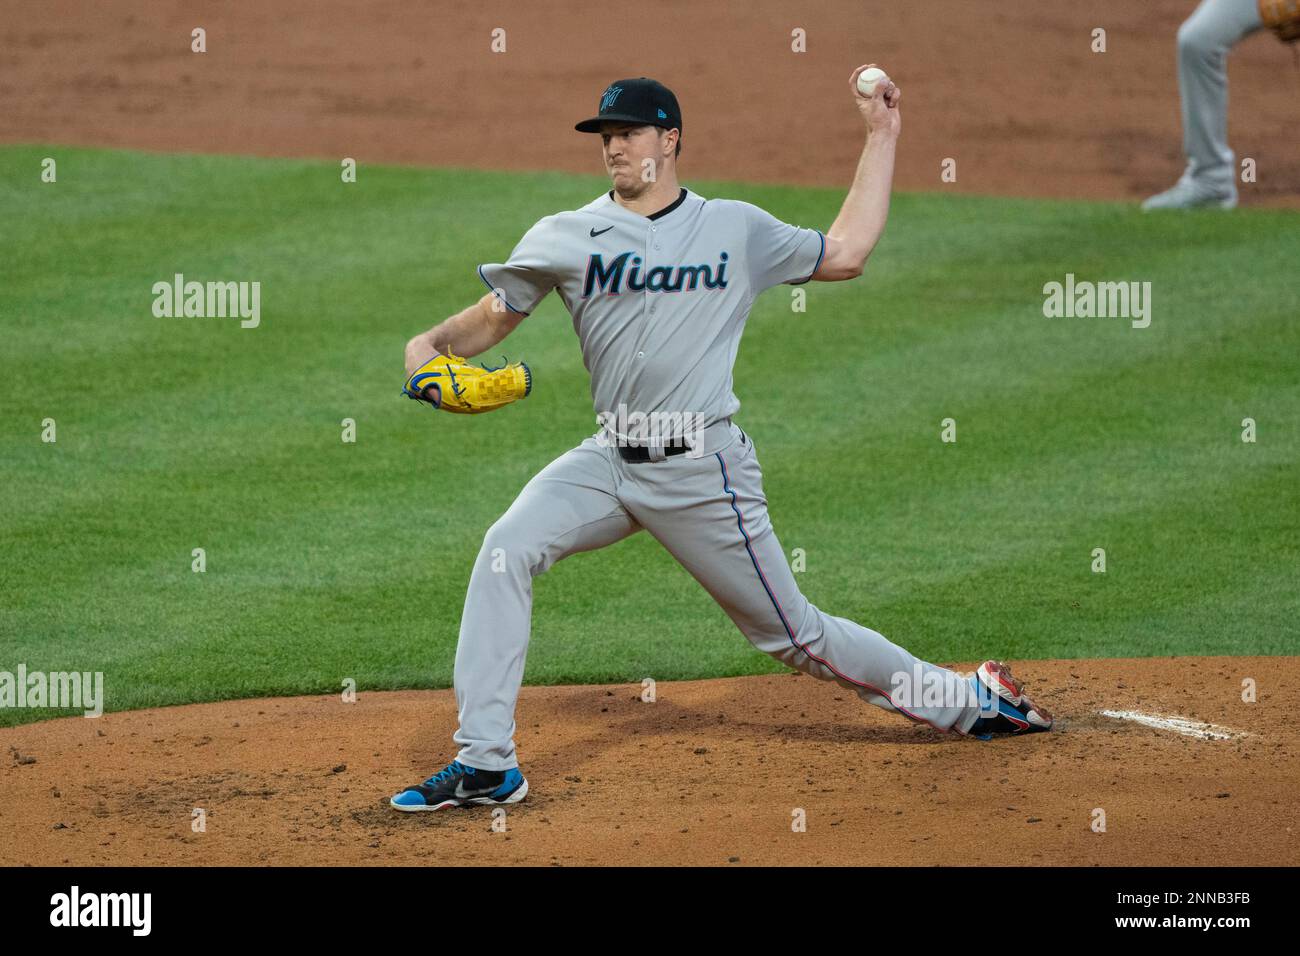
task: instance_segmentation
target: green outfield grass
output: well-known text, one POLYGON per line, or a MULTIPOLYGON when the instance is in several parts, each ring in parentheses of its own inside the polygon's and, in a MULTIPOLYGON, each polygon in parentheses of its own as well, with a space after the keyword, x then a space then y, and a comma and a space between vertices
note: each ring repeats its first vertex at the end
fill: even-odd
MULTIPOLYGON (((585 203, 605 188, 600 178, 361 166, 357 184, 342 185, 337 164, 27 147, 0 149, 1 322, 0 670, 104 671, 109 710, 258 695, 334 692, 348 676, 365 689, 449 686, 464 589, 482 535, 532 474, 595 429, 586 376, 569 318, 554 295, 497 350, 532 364, 537 384, 529 400, 488 417, 438 415, 399 396, 405 339, 481 296, 476 264, 502 260, 536 218, 585 203), (151 286, 179 271, 188 278, 261 281, 261 327, 245 330, 234 319, 154 318, 151 286), (57 157, 58 183, 40 183, 40 159, 57 157), (356 419, 357 443, 340 441, 342 418, 356 419), (40 441, 44 418, 56 419, 57 443, 40 441), (191 572, 191 549, 202 547, 208 571, 191 572)), ((928 195, 897 196, 887 234, 859 281, 807 286, 807 312, 791 313, 789 288, 772 289, 755 305, 736 369, 739 421, 756 440, 775 528, 785 548, 805 551, 804 592, 822 609, 863 622, 928 659, 1300 653, 1300 215, 1283 212, 1144 216, 1124 206, 928 195), (1086 280, 1151 281, 1155 316, 1146 330, 1121 319, 1045 319, 1042 286, 1069 273, 1086 280), (939 442, 943 418, 957 420, 957 443, 939 442), (1242 418, 1258 421, 1257 443, 1240 441, 1242 418), (1107 549, 1107 573, 1090 572, 1095 547, 1107 549)), ((776 671, 685 573, 644 533, 604 551, 567 559, 538 580, 527 681, 542 683, 694 678, 776 671)), ((686 181, 702 195, 750 199, 789 221, 825 229, 837 213, 841 191, 686 181)), ((52 712, 7 709, 0 725, 45 718, 52 712)))

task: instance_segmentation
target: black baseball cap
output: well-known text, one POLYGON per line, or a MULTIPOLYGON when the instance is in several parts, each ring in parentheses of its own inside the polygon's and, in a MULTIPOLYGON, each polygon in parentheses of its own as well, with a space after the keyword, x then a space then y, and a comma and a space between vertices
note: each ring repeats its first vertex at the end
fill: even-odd
POLYGON ((599 115, 576 124, 575 130, 587 133, 598 133, 603 122, 622 122, 656 126, 666 129, 682 129, 681 113, 675 95, 666 86, 652 79, 641 77, 615 81, 605 90, 600 99, 599 115))

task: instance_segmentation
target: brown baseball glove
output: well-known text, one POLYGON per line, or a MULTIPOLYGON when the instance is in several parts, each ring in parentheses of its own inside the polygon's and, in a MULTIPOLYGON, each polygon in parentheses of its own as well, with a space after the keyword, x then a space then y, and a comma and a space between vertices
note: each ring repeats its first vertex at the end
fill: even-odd
POLYGON ((1263 24, 1267 27, 1283 42, 1294 43, 1300 40, 1300 0, 1258 0, 1258 8, 1263 24))

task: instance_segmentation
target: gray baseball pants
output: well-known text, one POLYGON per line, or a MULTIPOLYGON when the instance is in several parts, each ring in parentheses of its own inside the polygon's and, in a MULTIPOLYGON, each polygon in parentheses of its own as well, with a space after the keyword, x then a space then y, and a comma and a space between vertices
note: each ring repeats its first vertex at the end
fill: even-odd
POLYGON ((1177 33, 1178 68, 1185 155, 1189 161, 1183 179, 1193 180, 1219 191, 1235 190, 1235 157, 1228 145, 1227 126, 1228 94, 1226 61, 1228 50, 1246 36, 1262 26, 1256 0, 1203 0, 1177 33))
POLYGON ((502 770, 516 766, 514 715, 530 633, 533 579, 568 555, 605 547, 645 528, 695 577, 755 646, 793 668, 852 690, 866 701, 945 731, 967 732, 979 715, 979 703, 968 681, 952 671, 923 662, 874 631, 816 608, 802 595, 768 517, 759 461, 751 439, 728 419, 707 427, 700 450, 655 461, 628 463, 597 433, 551 463, 528 482, 509 509, 487 532, 472 572, 461 624, 453 678, 461 723, 454 737, 460 762, 479 769, 502 770))

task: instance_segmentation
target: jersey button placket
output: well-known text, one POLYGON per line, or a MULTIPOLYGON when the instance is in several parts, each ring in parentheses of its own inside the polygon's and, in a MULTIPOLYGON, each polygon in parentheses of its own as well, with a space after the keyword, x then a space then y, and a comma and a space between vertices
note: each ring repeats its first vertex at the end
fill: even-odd
MULTIPOLYGON (((659 249, 659 245, 656 240, 657 226, 651 223, 644 259, 645 265, 644 276, 648 278, 650 271, 658 265, 657 256, 652 256, 650 251, 659 249)), ((655 295, 647 289, 645 293, 646 309, 646 314, 652 316, 656 310, 656 304, 655 295)), ((638 352, 639 357, 644 357, 644 352, 638 352)))
MULTIPOLYGON (((646 235, 644 255, 643 254, 644 271, 643 275, 648 276, 650 271, 658 264, 657 257, 651 255, 652 251, 657 251, 660 247, 657 237, 657 225, 651 223, 646 235)), ((656 311, 656 301, 654 293, 647 290, 643 293, 645 298, 644 314, 647 323, 656 311)), ((636 354, 638 360, 644 360, 646 355, 645 350, 638 350, 636 354)), ((644 342, 646 329, 643 325, 642 339, 644 342)))

